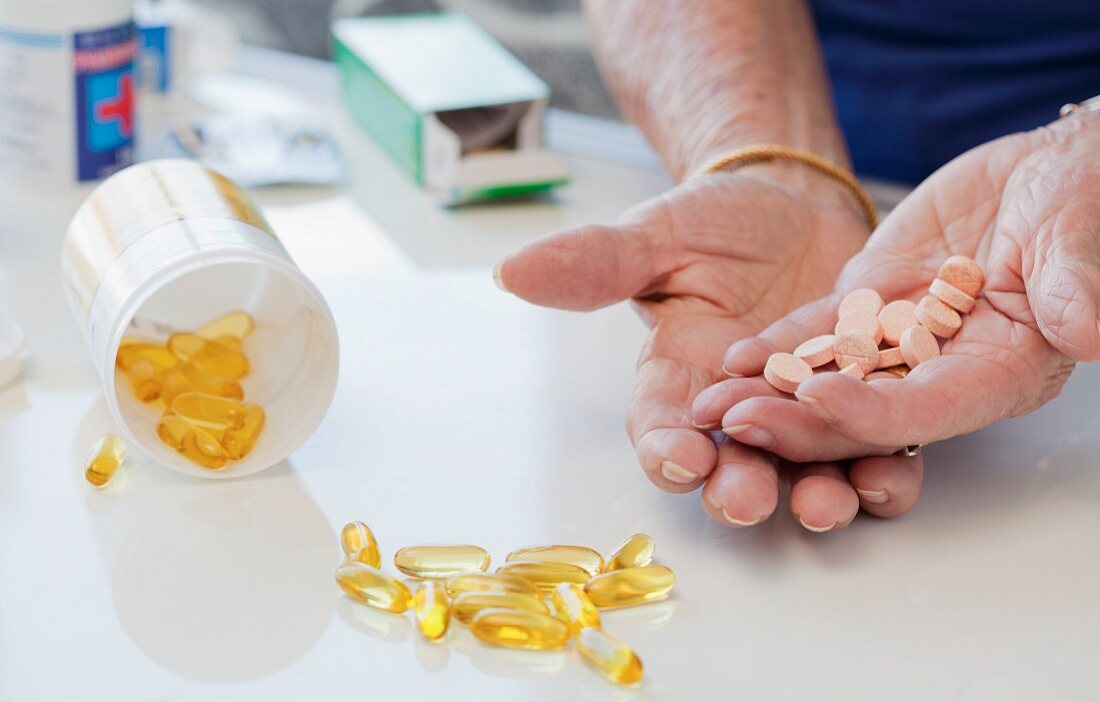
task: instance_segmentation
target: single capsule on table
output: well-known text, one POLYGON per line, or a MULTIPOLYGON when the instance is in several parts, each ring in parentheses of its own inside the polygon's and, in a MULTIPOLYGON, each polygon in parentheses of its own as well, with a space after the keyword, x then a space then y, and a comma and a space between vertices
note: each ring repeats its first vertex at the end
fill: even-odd
POLYGON ((204 338, 222 341, 223 337, 230 337, 240 341, 250 334, 254 326, 254 321, 248 313, 241 311, 235 311, 226 314, 200 328, 195 334, 204 338))
POLYGON ((391 576, 378 569, 360 562, 345 562, 336 569, 336 581, 346 594, 357 601, 375 608, 396 613, 404 613, 412 604, 412 595, 404 584, 391 576))
POLYGON ((142 357, 135 360, 126 372, 133 391, 136 398, 142 402, 151 402, 160 397, 162 387, 158 370, 154 363, 147 358, 142 357))
POLYGON ((240 352, 216 341, 193 334, 177 333, 170 336, 168 340, 168 348, 180 361, 191 364, 205 371, 232 378, 239 378, 248 374, 249 366, 247 358, 240 352))
POLYGON ((653 539, 648 535, 640 533, 632 536, 621 543, 608 557, 603 568, 603 573, 626 568, 648 566, 654 558, 655 546, 653 539))
POLYGON ((156 426, 157 433, 162 442, 174 449, 193 462, 210 469, 219 469, 226 465, 229 458, 228 454, 217 438, 206 430, 181 417, 170 415, 161 416, 156 426))
POLYGON ((354 521, 345 525, 341 531, 340 539, 342 549, 349 560, 361 562, 376 568, 381 568, 381 556, 376 539, 369 527, 364 522, 354 521))
POLYGON ((570 583, 559 583, 553 590, 552 599, 557 615, 569 626, 571 634, 576 635, 578 631, 585 627, 598 628, 602 625, 598 610, 588 597, 581 586, 570 583))
POLYGON ((477 638, 491 645, 530 650, 557 650, 565 647, 569 638, 568 627, 560 620, 548 614, 529 611, 498 609, 485 609, 478 613, 470 623, 470 629, 477 638))
POLYGON ((230 458, 234 460, 242 459, 249 454, 262 432, 265 425, 265 414, 263 408, 254 403, 244 404, 247 414, 244 425, 238 429, 229 429, 225 434, 223 444, 230 458))
POLYGON ((449 577, 446 581, 446 588, 448 596, 455 598, 464 593, 489 591, 496 592, 510 592, 534 595, 540 594, 538 588, 531 582, 521 577, 499 573, 490 574, 488 573, 474 572, 472 573, 460 573, 449 577))
POLYGON ((668 567, 657 565, 652 565, 611 571, 597 576, 588 581, 584 588, 587 595, 594 605, 602 609, 624 607, 651 602, 665 598, 675 583, 675 575, 668 567))
POLYGON ((414 596, 413 605, 414 614, 419 630, 426 639, 433 640, 440 638, 445 634, 449 626, 451 613, 448 599, 442 585, 436 581, 426 580, 421 583, 414 596))
POLYGON ((240 402, 214 395, 194 392, 185 392, 177 395, 173 400, 171 406, 172 413, 208 430, 220 431, 243 428, 248 417, 248 409, 240 402))
POLYGON ((104 488, 116 473, 122 462, 126 449, 126 444, 122 438, 113 434, 105 434, 95 441, 88 457, 85 468, 85 479, 96 488, 104 488))
POLYGON ((591 576, 584 568, 572 564, 536 561, 510 561, 501 566, 497 572, 521 577, 530 581, 544 593, 549 593, 557 584, 565 582, 583 585, 588 581, 591 576))
POLYGON ((506 561, 536 561, 571 564, 583 568, 593 576, 600 571, 603 565, 603 558, 598 552, 588 547, 568 545, 552 545, 523 548, 507 554, 506 561))
POLYGON ((643 673, 642 663, 635 653, 620 641, 596 628, 582 628, 576 637, 575 644, 579 654, 586 663, 606 678, 615 683, 626 685, 634 684, 641 680, 643 673))
POLYGON ((490 555, 485 549, 471 545, 419 545, 406 547, 397 551, 394 556, 394 566, 403 574, 416 578, 446 578, 457 573, 469 571, 484 571, 489 567, 490 555))
POLYGON ((469 624, 478 613, 486 609, 499 609, 527 611, 548 614, 549 610, 547 606, 539 596, 525 593, 509 592, 482 591, 461 594, 452 602, 452 616, 461 623, 469 624))

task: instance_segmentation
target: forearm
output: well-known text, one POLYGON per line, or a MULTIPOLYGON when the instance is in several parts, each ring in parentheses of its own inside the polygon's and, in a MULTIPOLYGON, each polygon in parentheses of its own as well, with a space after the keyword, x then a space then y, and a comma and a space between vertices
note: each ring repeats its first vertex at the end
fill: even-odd
POLYGON ((751 143, 774 142, 807 149, 847 167, 848 159, 843 137, 837 127, 817 39, 808 8, 802 0, 585 0, 603 73, 621 108, 644 132, 660 154, 670 175, 678 181, 724 150, 751 143))

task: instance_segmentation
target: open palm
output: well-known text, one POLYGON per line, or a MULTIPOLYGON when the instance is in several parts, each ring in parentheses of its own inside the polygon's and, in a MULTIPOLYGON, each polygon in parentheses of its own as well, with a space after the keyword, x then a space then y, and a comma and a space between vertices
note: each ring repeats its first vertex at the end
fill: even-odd
POLYGON ((759 373, 769 353, 790 350, 807 337, 831 331, 840 296, 857 287, 873 287, 887 299, 917 299, 925 293, 941 262, 953 253, 974 257, 986 272, 986 286, 960 331, 942 345, 943 355, 916 367, 903 382, 888 380, 864 382, 836 373, 819 374, 803 383, 795 399, 777 394, 759 376, 729 380, 711 387, 696 399, 695 420, 721 423, 735 438, 793 460, 826 460, 889 453, 903 445, 925 443, 973 431, 1002 419, 1032 411, 1057 395, 1078 361, 1100 358, 1098 303, 1100 299, 1100 119, 1079 116, 1033 132, 1006 137, 966 153, 934 174, 896 209, 841 274, 834 294, 800 308, 755 337, 732 345, 725 356, 728 369, 748 376, 759 373))

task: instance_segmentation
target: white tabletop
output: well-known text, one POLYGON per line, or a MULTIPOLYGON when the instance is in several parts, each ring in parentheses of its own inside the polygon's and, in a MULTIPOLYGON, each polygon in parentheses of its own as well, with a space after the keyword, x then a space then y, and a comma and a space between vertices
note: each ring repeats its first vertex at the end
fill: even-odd
POLYGON ((0 392, 0 700, 320 700, 345 695, 377 700, 596 699, 1089 699, 1100 690, 1100 470, 1099 368, 1080 368, 1060 398, 1034 415, 928 448, 925 494, 912 514, 889 522, 861 516, 847 531, 821 536, 801 530, 785 512, 752 530, 728 530, 704 516, 696 494, 667 496, 644 479, 621 426, 643 328, 625 305, 584 316, 535 308, 495 289, 488 272, 496 257, 545 231, 587 221, 609 221, 623 208, 662 189, 665 181, 651 169, 570 156, 574 182, 550 200, 441 211, 421 195, 329 103, 314 102, 342 134, 354 184, 347 191, 287 187, 258 194, 278 234, 333 307, 341 335, 342 372, 335 403, 317 433, 285 463, 254 477, 225 481, 194 480, 132 455, 123 484, 99 493, 83 482, 82 462, 93 438, 114 428, 80 334, 61 297, 57 250, 71 204, 36 207, 6 195, 0 206, 0 302, 24 327, 32 357, 23 381, 0 392), (425 644, 406 620, 350 603, 333 583, 339 526, 354 518, 370 523, 386 551, 421 542, 470 542, 489 548, 498 561, 515 546, 581 542, 605 551, 628 534, 647 531, 680 580, 669 602, 605 614, 606 629, 633 645, 646 664, 646 681, 638 690, 618 690, 585 668, 573 652, 538 654, 486 648, 458 626, 443 645, 425 644))

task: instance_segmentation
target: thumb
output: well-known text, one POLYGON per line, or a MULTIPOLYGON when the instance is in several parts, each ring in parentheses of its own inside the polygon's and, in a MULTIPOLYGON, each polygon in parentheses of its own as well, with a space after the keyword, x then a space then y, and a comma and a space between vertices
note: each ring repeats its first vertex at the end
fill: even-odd
POLYGON ((1100 360, 1100 316, 1097 311, 1100 300, 1100 205, 1079 201, 1065 204, 1046 232, 1040 232, 1034 254, 1034 265, 1027 284, 1028 296, 1040 330, 1049 343, 1068 356, 1079 361, 1100 360))
POLYGON ((657 253, 658 244, 641 225, 606 226, 598 225, 585 225, 544 236, 500 261, 494 270, 494 277, 499 287, 532 303, 572 310, 591 310, 642 294, 654 286, 661 275, 671 270, 671 258, 657 253))

